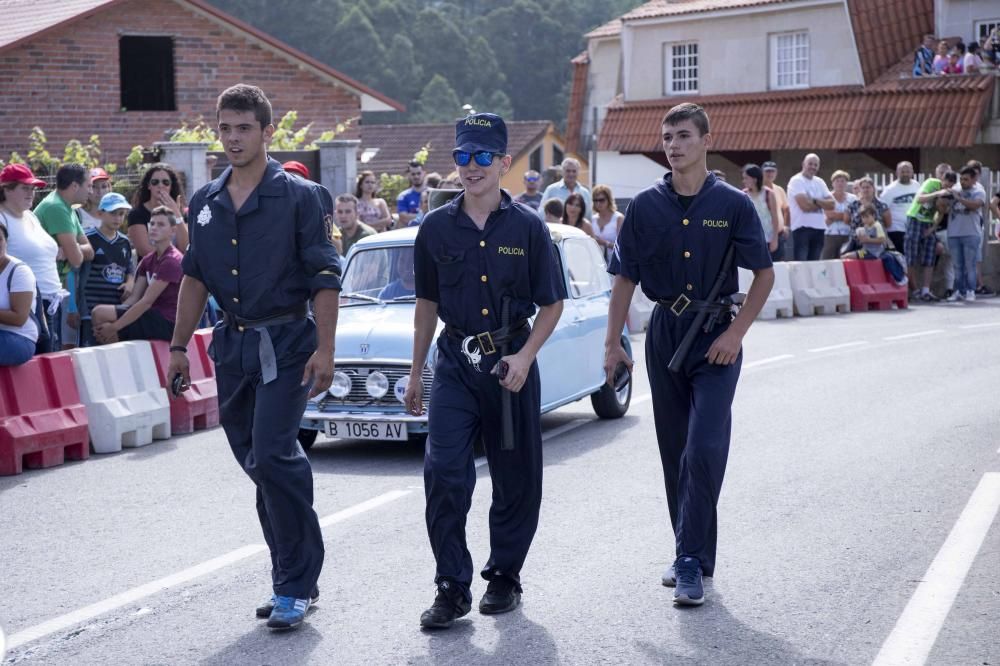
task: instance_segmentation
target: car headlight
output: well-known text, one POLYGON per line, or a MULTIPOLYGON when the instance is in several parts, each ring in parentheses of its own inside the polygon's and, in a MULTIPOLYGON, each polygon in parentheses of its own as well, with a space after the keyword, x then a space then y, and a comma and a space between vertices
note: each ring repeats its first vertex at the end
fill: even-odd
POLYGON ((404 397, 408 384, 409 379, 408 375, 404 375, 397 380, 394 386, 394 394, 396 398, 400 403, 404 403, 404 397))
POLYGON ((370 373, 367 377, 365 384, 367 392, 374 399, 380 399, 387 394, 389 387, 389 382, 385 374, 379 371, 375 371, 370 373))
POLYGON ((345 373, 341 371, 337 371, 334 375, 330 388, 328 390, 329 395, 338 399, 343 399, 349 394, 352 386, 351 378, 345 373))

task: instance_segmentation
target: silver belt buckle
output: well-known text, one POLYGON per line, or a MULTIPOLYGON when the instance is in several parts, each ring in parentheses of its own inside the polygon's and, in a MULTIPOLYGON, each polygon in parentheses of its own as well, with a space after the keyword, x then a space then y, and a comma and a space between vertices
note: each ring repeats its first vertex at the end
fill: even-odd
POLYGON ((690 298, 681 293, 670 307, 670 311, 676 316, 680 317, 690 304, 692 302, 690 298))

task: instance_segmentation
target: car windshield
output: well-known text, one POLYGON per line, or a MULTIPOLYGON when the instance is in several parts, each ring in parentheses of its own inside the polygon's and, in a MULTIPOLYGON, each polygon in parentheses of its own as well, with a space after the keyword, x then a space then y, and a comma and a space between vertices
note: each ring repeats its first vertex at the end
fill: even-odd
POLYGON ((341 298, 361 302, 376 300, 380 301, 411 300, 415 298, 413 255, 413 246, 396 246, 359 250, 353 255, 343 277, 341 298))

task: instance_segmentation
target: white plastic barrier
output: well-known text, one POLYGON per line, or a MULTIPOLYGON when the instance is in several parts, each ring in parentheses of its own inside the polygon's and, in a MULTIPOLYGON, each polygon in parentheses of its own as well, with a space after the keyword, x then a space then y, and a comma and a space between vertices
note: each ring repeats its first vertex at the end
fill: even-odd
MULTIPOLYGON (((786 317, 791 318, 793 314, 793 298, 788 269, 785 262, 774 262, 775 282, 766 302, 758 316, 758 319, 775 319, 779 317, 786 317)), ((741 292, 747 292, 753 279, 753 273, 747 269, 739 268, 739 287, 741 292)))
POLYGON ((72 354, 74 370, 82 401, 87 410, 91 442, 95 453, 107 453, 119 451, 124 447, 136 447, 150 444, 155 439, 168 439, 171 435, 169 402, 166 391, 160 385, 150 344, 142 340, 74 350, 72 354))
POLYGON ((832 314, 850 311, 850 294, 846 284, 842 262, 838 260, 823 261, 787 262, 793 296, 795 314, 801 316, 812 316, 816 314, 832 314), (844 286, 840 286, 836 277, 837 273, 844 286))
POLYGON ((638 286, 637 286, 633 294, 628 313, 627 320, 628 333, 638 333, 646 330, 648 326, 655 303, 649 300, 638 286))

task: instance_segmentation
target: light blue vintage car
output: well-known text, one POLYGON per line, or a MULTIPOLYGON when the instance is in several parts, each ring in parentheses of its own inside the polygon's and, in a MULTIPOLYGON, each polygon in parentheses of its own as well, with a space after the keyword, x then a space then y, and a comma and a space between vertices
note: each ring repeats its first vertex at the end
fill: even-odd
MULTIPOLYGON (((336 340, 334 381, 328 392, 308 403, 299 435, 300 444, 309 449, 320 431, 334 439, 408 440, 427 434, 427 417, 406 414, 402 400, 411 366, 415 299, 413 292, 413 246, 418 228, 406 228, 365 238, 351 248, 344 273, 336 340)), ((582 231, 565 225, 548 225, 552 240, 557 250, 568 294, 560 321, 537 357, 541 378, 541 409, 543 413, 589 396, 596 414, 602 418, 619 418, 627 412, 631 396, 631 382, 617 392, 604 383, 603 354, 611 286, 600 247, 582 231)), ((437 353, 435 341, 423 370, 424 404, 428 403, 437 353)), ((623 335, 622 343, 631 356, 630 340, 623 335)))

